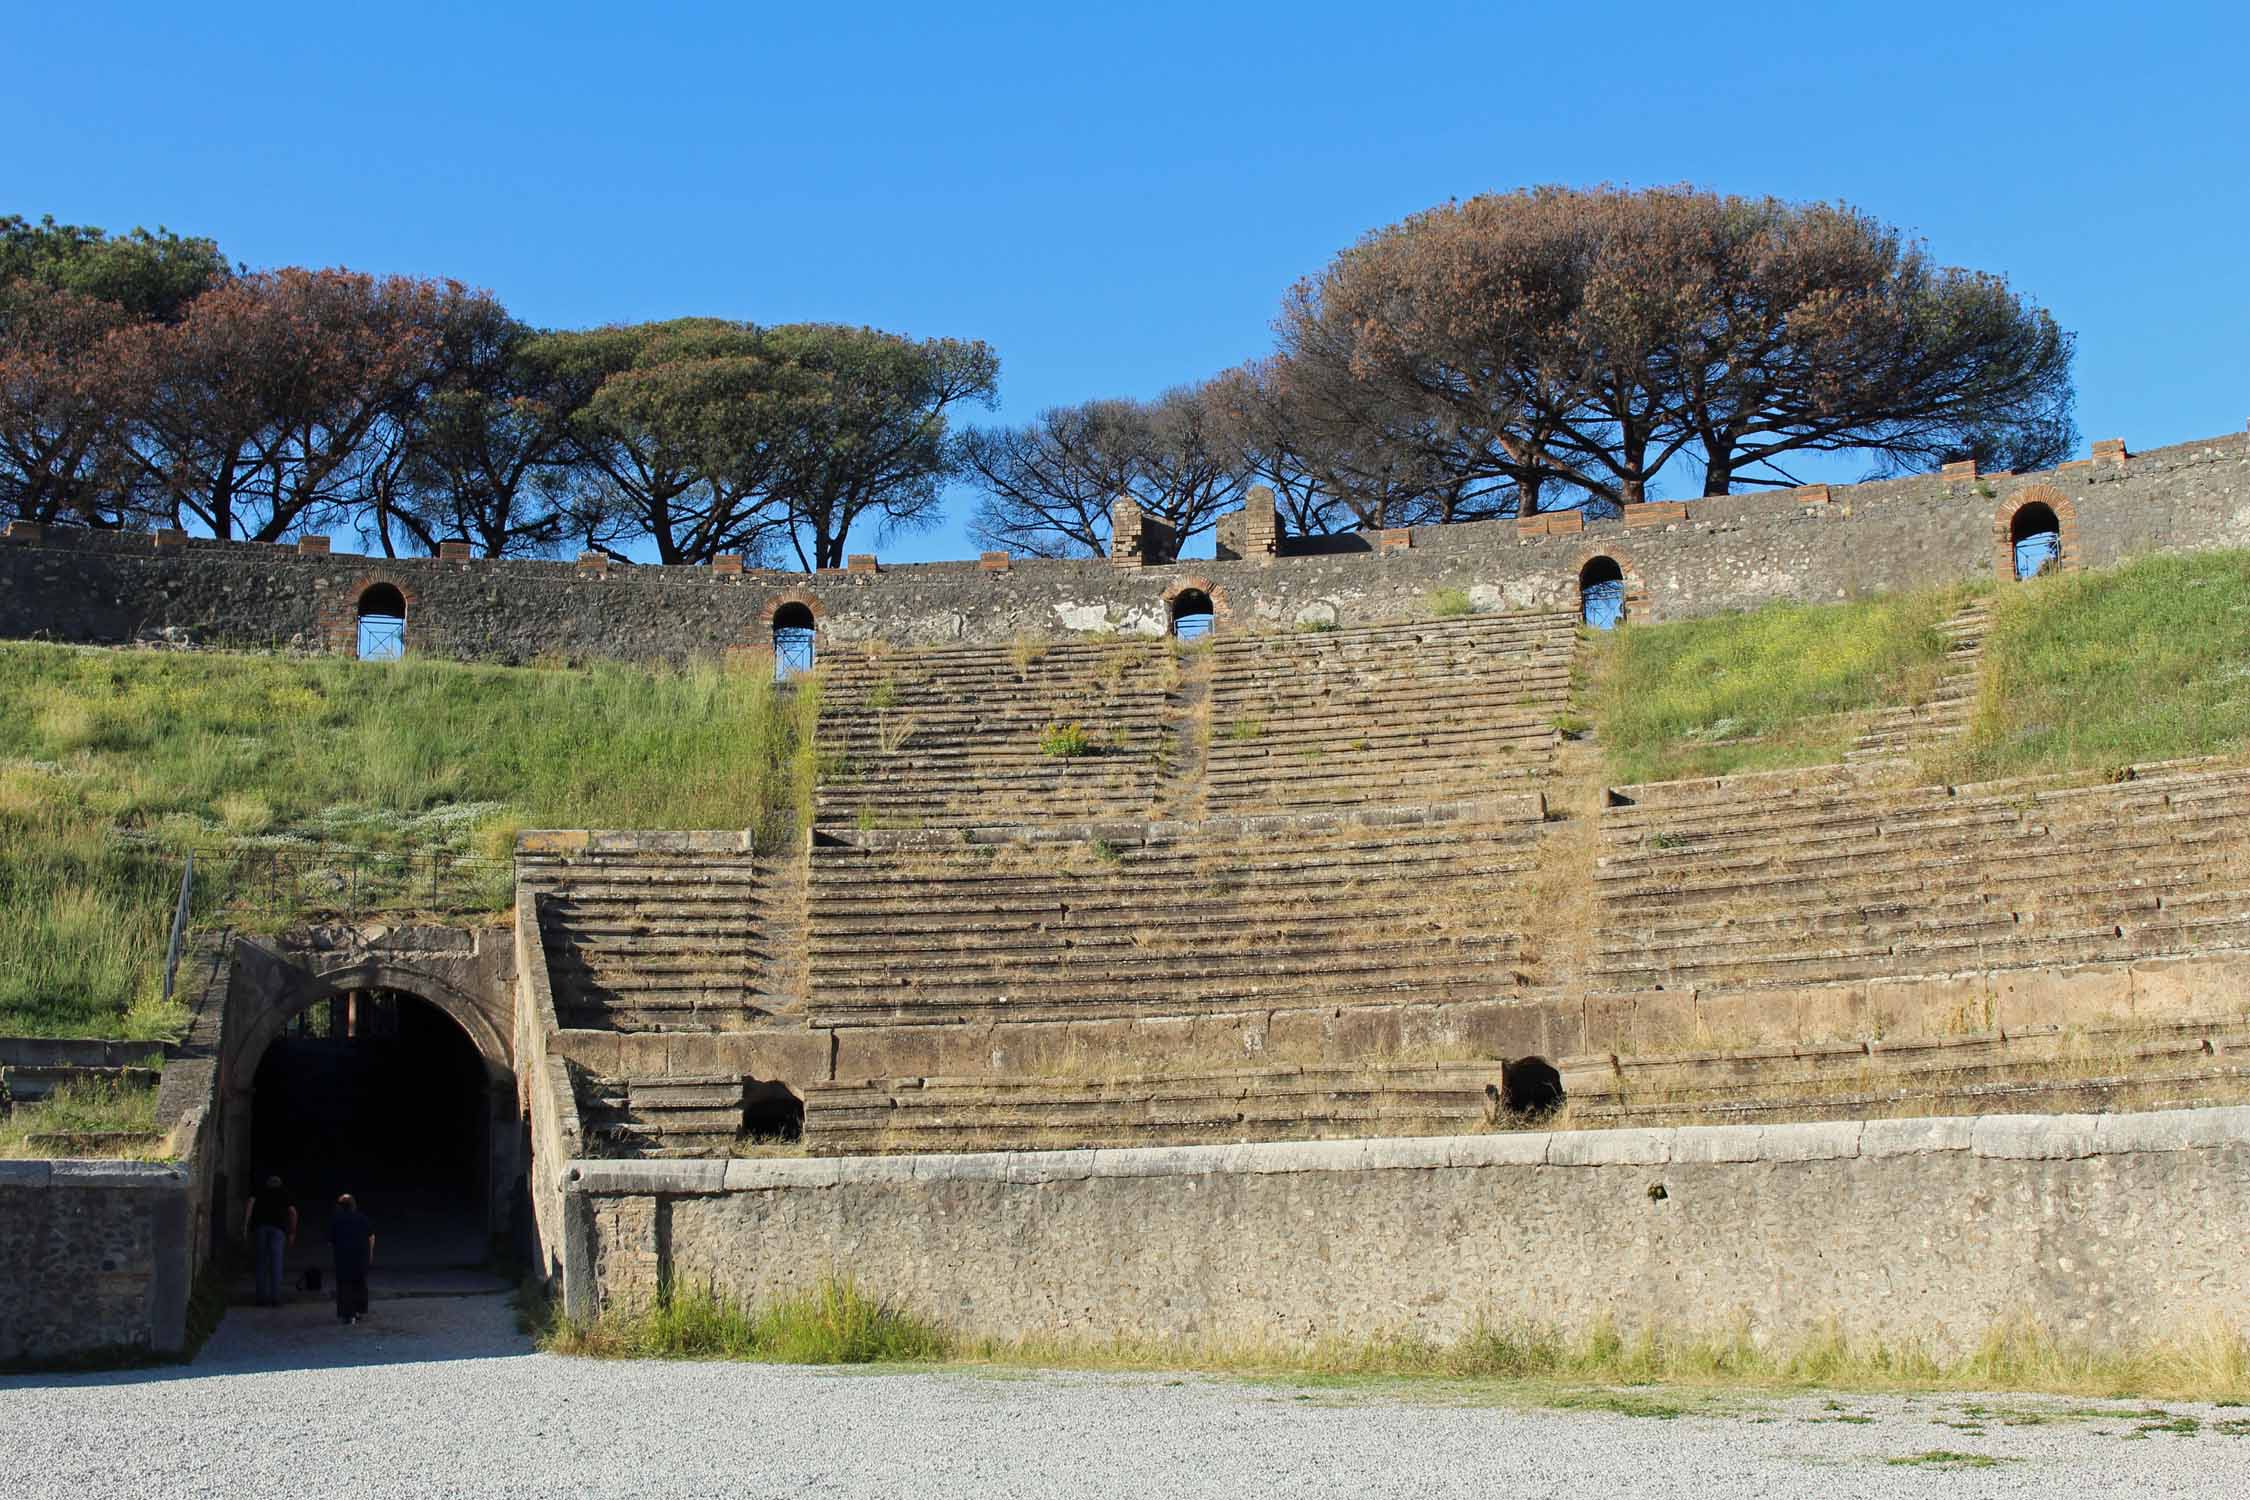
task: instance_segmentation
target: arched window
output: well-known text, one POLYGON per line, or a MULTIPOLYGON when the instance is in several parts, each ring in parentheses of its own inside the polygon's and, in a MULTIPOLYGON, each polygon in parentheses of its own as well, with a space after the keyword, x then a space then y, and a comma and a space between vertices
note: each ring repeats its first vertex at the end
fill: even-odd
POLYGON ((1609 556, 1596 556, 1583 565, 1579 578, 1582 620, 1596 630, 1609 630, 1624 619, 1625 585, 1620 565, 1609 556))
POLYGON ((358 622, 357 653, 361 660, 395 660, 402 656, 404 647, 406 603, 400 590, 390 583, 377 583, 367 588, 360 596, 357 607, 358 622))
POLYGON ((1190 641, 1209 636, 1214 620, 1214 607, 1210 596, 1202 590, 1190 588, 1181 591, 1170 602, 1171 634, 1180 640, 1190 641))
POLYGON ((776 681, 781 681, 810 672, 815 664, 815 619, 809 607, 802 603, 793 601, 782 605, 773 616, 773 633, 776 681))
POLYGON ((2031 502, 2023 505, 2015 511, 2010 523, 2010 537, 2014 561, 2014 575, 2019 581, 2060 569, 2061 524, 2054 510, 2043 502, 2031 502))

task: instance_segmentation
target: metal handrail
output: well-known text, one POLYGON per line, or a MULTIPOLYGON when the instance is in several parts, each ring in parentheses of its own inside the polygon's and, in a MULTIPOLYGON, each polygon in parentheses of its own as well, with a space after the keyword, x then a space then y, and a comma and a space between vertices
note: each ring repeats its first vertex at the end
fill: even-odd
POLYGON ((182 879, 171 926, 162 989, 163 1000, 168 1004, 174 996, 177 972, 190 911, 194 873, 194 853, 189 850, 184 863, 182 879))

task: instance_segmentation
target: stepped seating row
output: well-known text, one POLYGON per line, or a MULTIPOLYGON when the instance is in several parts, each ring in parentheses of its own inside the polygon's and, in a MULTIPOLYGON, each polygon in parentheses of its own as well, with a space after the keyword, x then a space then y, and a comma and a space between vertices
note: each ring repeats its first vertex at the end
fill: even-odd
POLYGON ((776 880, 773 861, 754 855, 737 835, 677 836, 690 846, 673 850, 593 848, 562 857, 534 852, 518 854, 518 883, 533 892, 559 1025, 576 1029, 713 1032, 742 1029, 793 1006, 775 982, 800 931, 786 880, 776 880))
POLYGON ((822 832, 811 853, 809 959, 811 1020, 820 1026, 1185 1015, 1262 1007, 1417 1003, 1486 998, 1527 983, 1518 911, 1543 811, 1540 798, 1518 797, 1430 810, 1411 819, 1325 816, 1093 827, 1054 837, 822 832))
POLYGON ((1471 798, 1530 784, 1547 772, 1558 737, 1556 721, 1568 708, 1577 619, 1565 612, 1471 616, 1409 625, 1359 627, 1279 638, 1219 637, 1211 644, 1210 743, 1205 773, 1211 811, 1285 806, 1308 808, 1471 798))
POLYGON ((1146 816, 1169 762, 1175 737, 1166 712, 1176 664, 1168 642, 1136 641, 1066 643, 1040 647, 838 652, 825 660, 820 736, 824 756, 836 770, 824 776, 816 798, 815 824, 939 827, 1146 816), (1050 726, 1074 727, 1086 736, 1085 754, 1061 754, 1045 737, 1050 726))
POLYGON ((742 1077, 600 1077, 572 1068, 572 1080, 589 1156, 667 1158, 725 1156, 745 1129, 746 1087, 742 1077))
MULTIPOLYGON (((2250 1100, 2250 1019, 2240 1014, 2158 1025, 2067 1031, 2055 1028, 1897 1044, 1869 1043, 1639 1059, 1589 1056, 1561 1063, 1568 1108, 1549 1124, 1572 1127, 1866 1118, 1909 1115, 2179 1107, 2250 1100)), ((1373 1136, 1463 1134, 1488 1129, 1485 1088, 1499 1080, 1498 1062, 1476 1061, 1324 1068, 1279 1068, 1096 1079, 927 1078, 813 1086, 805 1092, 805 1140, 819 1154, 1100 1147, 1373 1136)))
POLYGON ((1923 703, 1890 708, 1878 713, 1845 756, 1847 763, 1873 762, 1908 755, 1966 737, 1975 708, 1984 636, 1989 628, 1989 607, 1981 600, 1968 604, 1938 627, 1947 644, 1944 671, 1933 693, 1923 703))
POLYGON ((2082 963, 2250 946, 2250 768, 2204 766, 2139 768, 2128 780, 2085 787, 2034 781, 1966 787, 1892 785, 1871 777, 1777 773, 1698 785, 1621 789, 1602 819, 1603 853, 1595 876, 1604 921, 1588 979, 1599 987, 1629 989, 1814 983, 1879 976, 1904 977, 2082 963))

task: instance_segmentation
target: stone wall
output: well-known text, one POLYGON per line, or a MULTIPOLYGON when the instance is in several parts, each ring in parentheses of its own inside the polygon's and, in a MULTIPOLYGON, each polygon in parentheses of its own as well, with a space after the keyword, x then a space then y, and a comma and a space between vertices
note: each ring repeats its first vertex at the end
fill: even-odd
POLYGON ((2064 526, 2066 566, 2102 567, 2139 553, 2250 545, 2250 438, 2235 434, 2128 456, 2120 445, 2100 445, 2101 457, 2040 475, 1982 477, 1961 473, 1636 507, 1628 519, 1580 526, 1576 514, 1283 543, 1278 557, 1246 545, 1246 524, 1230 525, 1228 550, 1252 555, 1171 563, 991 559, 800 574, 771 571, 449 559, 379 559, 297 548, 14 526, 0 543, 0 637, 115 643, 167 632, 199 643, 354 650, 358 596, 374 583, 393 583, 407 599, 407 649, 480 660, 681 658, 769 646, 772 612, 788 599, 810 605, 825 643, 875 639, 915 645, 1101 630, 1162 635, 1168 627, 1167 593, 1194 586, 1213 596, 1221 631, 1288 627, 1301 620, 1353 623, 1427 617, 1432 590, 1463 588, 1479 610, 1576 606, 1579 569, 1596 555, 1619 561, 1634 616, 1659 619, 1745 608, 1783 597, 1818 602, 1989 575, 2004 564, 2006 518, 2032 499, 2050 505, 2064 526))
POLYGON ((190 1242, 194 1220, 189 1169, 177 1164, 115 1161, 0 1161, 0 1364, 174 1353, 184 1345, 187 1302, 194 1261, 190 1242))
POLYGON ((2131 1115, 2021 1116, 907 1158, 575 1163, 567 1186, 571 1252, 565 1299, 574 1313, 643 1302, 665 1283, 762 1300, 840 1271, 970 1335, 1130 1337, 1292 1343, 1399 1331, 1444 1339, 1492 1318, 1581 1333, 1599 1324, 1787 1336, 1834 1316, 1847 1333, 1962 1350, 1997 1322, 2028 1313, 2059 1335, 2106 1345, 2204 1330, 2250 1305, 2250 1108, 2131 1115))

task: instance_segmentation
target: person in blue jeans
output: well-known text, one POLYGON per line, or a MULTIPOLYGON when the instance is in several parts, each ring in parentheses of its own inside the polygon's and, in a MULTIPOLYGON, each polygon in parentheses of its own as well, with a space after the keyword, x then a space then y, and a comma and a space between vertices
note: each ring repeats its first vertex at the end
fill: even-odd
POLYGON ((285 1193, 281 1177, 269 1175, 263 1188, 253 1195, 245 1205, 244 1229, 252 1247, 257 1305, 272 1307, 281 1305, 285 1249, 295 1243, 298 1227, 298 1211, 285 1193))

